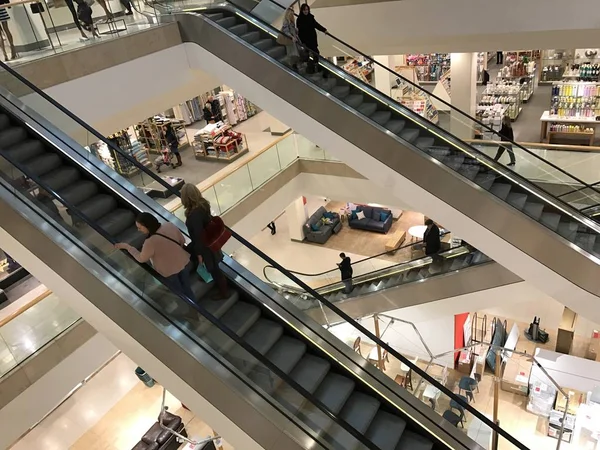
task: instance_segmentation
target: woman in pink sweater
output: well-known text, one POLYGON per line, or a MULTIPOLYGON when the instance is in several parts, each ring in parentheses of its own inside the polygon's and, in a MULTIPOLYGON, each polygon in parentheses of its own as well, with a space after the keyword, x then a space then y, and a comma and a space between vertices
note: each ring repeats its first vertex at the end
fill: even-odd
POLYGON ((182 233, 174 224, 167 222, 161 225, 159 221, 151 214, 144 212, 138 215, 136 219, 136 225, 139 231, 148 236, 144 242, 141 252, 127 243, 118 243, 114 246, 118 249, 127 250, 139 263, 146 263, 150 261, 155 270, 166 279, 166 283, 173 291, 185 295, 195 302, 195 297, 191 288, 189 269, 190 257, 189 253, 184 249, 185 239, 182 233))

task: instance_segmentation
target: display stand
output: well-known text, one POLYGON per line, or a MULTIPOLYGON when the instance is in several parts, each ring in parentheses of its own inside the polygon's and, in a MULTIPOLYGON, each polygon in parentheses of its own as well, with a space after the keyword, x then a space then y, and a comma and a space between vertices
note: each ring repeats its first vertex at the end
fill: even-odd
POLYGON ((519 85, 493 84, 486 87, 482 98, 479 104, 481 106, 487 106, 502 105, 506 107, 506 113, 512 121, 515 121, 518 117, 522 109, 521 105, 523 96, 522 89, 519 85))
POLYGON ((451 84, 451 70, 447 70, 444 74, 440 80, 436 85, 433 91, 433 95, 448 103, 446 104, 439 101, 434 97, 431 98, 432 103, 438 111, 450 111, 451 97, 450 82, 451 84))
MULTIPOLYGON (((416 88, 401 78, 397 78, 396 83, 392 90, 391 96, 397 100, 398 102, 424 117, 433 123, 438 123, 438 111, 432 102, 431 97, 422 90, 416 88)), ((418 86, 419 84, 416 72, 414 67, 404 66, 396 66, 395 71, 404 78, 409 80, 418 86)))
POLYGON ((174 130, 179 141, 180 149, 184 148, 190 144, 186 129, 183 120, 174 119, 170 119, 163 116, 155 116, 137 124, 134 128, 137 138, 142 145, 151 153, 156 154, 161 154, 161 150, 168 146, 162 127, 169 122, 174 130))
MULTIPOLYGON (((127 177, 132 177, 140 172, 139 168, 122 154, 109 147, 103 140, 89 146, 88 150, 95 156, 101 160, 108 166, 121 175, 127 177)), ((122 130, 106 138, 115 146, 121 149, 123 153, 128 154, 144 166, 148 167, 152 165, 147 150, 136 140, 132 140, 127 130, 122 130)))
POLYGON ((540 142, 548 142, 549 136, 551 131, 555 135, 561 134, 564 135, 568 134, 585 140, 589 139, 590 145, 593 144, 595 137, 595 129, 600 122, 595 117, 591 118, 579 117, 580 118, 562 117, 552 115, 546 110, 540 118, 541 123, 540 142), (571 134, 568 127, 565 132, 558 128, 552 128, 560 125, 567 127, 575 126, 579 127, 571 134), (592 135, 590 135, 590 130, 593 130, 592 135))
POLYGON ((372 76, 374 71, 371 61, 360 61, 356 59, 351 59, 346 62, 342 65, 343 70, 349 73, 367 84, 371 84, 372 76))
POLYGON ((210 159, 217 160, 221 162, 231 162, 248 152, 248 148, 245 135, 244 134, 233 131, 230 125, 220 122, 216 124, 209 124, 204 128, 195 134, 193 144, 196 159, 210 159))
POLYGON ((450 70, 450 53, 433 53, 431 54, 408 54, 406 57, 406 61, 409 67, 413 68, 417 77, 420 82, 433 84, 438 82, 444 76, 446 72, 450 70))

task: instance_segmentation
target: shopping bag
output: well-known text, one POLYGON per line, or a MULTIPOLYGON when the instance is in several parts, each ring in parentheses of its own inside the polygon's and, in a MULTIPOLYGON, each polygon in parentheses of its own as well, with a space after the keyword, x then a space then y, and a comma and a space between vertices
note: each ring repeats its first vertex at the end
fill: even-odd
POLYGON ((198 275, 202 278, 205 283, 209 283, 213 281, 212 275, 209 273, 204 263, 200 263, 202 264, 199 264, 196 271, 198 275))

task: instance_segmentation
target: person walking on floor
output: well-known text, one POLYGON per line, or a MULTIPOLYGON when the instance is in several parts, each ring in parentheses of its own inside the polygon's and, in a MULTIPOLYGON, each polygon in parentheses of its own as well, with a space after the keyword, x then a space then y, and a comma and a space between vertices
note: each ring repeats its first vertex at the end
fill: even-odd
POLYGON ((428 219, 425 221, 426 229, 423 236, 424 250, 426 256, 431 256, 435 261, 440 250, 441 246, 440 232, 439 228, 432 219, 428 219))
POLYGON ((300 42, 298 31, 295 22, 295 17, 293 8, 291 5, 285 13, 283 24, 281 29, 283 42, 286 48, 287 59, 287 63, 294 71, 298 71, 299 52, 297 46, 300 42))
POLYGON ((319 68, 318 62, 319 52, 318 47, 317 30, 323 32, 327 32, 327 29, 318 23, 310 11, 310 6, 305 3, 300 6, 300 13, 296 21, 296 25, 300 42, 313 54, 309 54, 309 71, 315 72, 314 71, 319 68))
POLYGON ((496 60, 497 65, 499 65, 503 64, 503 52, 501 51, 497 51, 497 55, 496 60))
POLYGON ((276 226, 275 222, 271 221, 267 226, 271 231, 271 234, 274 235, 275 235, 277 231, 276 230, 276 226))
POLYGON ((342 260, 341 263, 338 263, 338 267, 341 273, 341 279, 345 287, 344 292, 349 295, 353 290, 353 284, 352 279, 353 271, 350 257, 347 257, 343 252, 339 255, 342 260))
POLYGON ((170 151, 175 156, 177 161, 176 166, 182 166, 182 161, 181 156, 179 150, 179 141, 176 134, 175 130, 173 128, 171 123, 167 123, 163 128, 164 136, 170 151))
POLYGON ((161 224, 151 213, 143 212, 136 217, 136 225, 138 230, 147 236, 142 247, 141 252, 128 243, 115 243, 115 248, 128 251, 138 262, 143 263, 151 262, 154 269, 165 278, 165 283, 175 292, 184 295, 195 302, 195 296, 191 288, 190 273, 190 254, 184 249, 185 239, 182 233, 174 224, 168 222, 161 224))
POLYGON ((498 148, 496 155, 494 158, 495 161, 499 161, 505 150, 509 153, 510 161, 508 166, 514 166, 516 163, 516 161, 511 141, 514 141, 514 135, 512 127, 511 120, 508 116, 504 116, 502 122, 502 126, 499 132, 501 139, 501 143, 498 148), (507 142, 507 144, 502 144, 502 142, 507 142))
POLYGON ((199 264, 203 263, 217 285, 219 292, 219 296, 215 299, 225 299, 229 297, 229 292, 226 278, 219 265, 223 258, 223 254, 220 250, 215 252, 208 247, 205 242, 205 230, 212 218, 210 203, 202 195, 200 191, 194 184, 186 183, 181 190, 181 201, 184 208, 185 221, 191 241, 188 248, 193 258, 197 258, 199 264))

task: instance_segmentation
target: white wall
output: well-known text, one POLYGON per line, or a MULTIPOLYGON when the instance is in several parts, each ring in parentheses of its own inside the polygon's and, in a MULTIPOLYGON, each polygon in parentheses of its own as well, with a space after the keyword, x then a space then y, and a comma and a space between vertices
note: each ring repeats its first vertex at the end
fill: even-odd
MULTIPOLYGON (((600 37, 598 22, 599 5, 593 0, 576 0, 566 4, 558 0, 506 0, 482 4, 480 0, 404 0, 335 7, 317 8, 312 10, 318 20, 329 32, 368 55, 389 55, 406 53, 455 52, 473 52, 491 49, 505 50, 563 48, 577 48, 596 45, 600 37)), ((320 51, 328 56, 333 51, 326 39, 320 39, 320 51)), ((341 56, 338 49, 333 55, 341 56)))
POLYGON ((81 382, 101 367, 119 351, 116 347, 100 334, 96 334, 83 345, 49 371, 37 381, 7 405, 0 410, 0 424, 2 424, 2 433, 0 433, 0 448, 6 448, 42 419, 47 413, 60 404, 69 393, 81 382))

